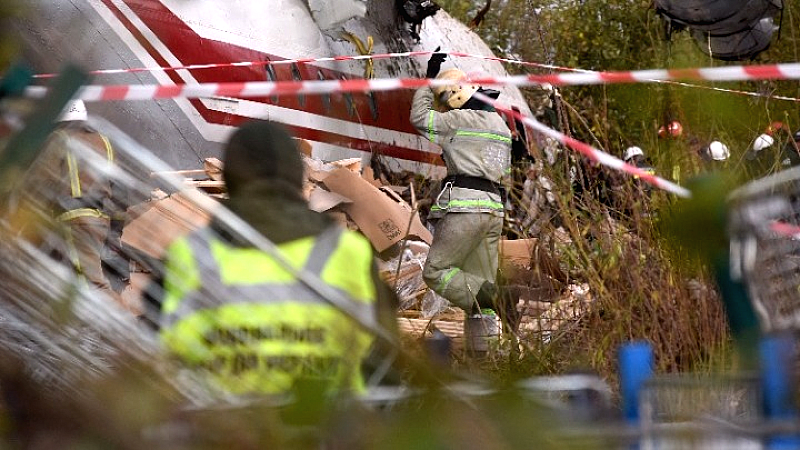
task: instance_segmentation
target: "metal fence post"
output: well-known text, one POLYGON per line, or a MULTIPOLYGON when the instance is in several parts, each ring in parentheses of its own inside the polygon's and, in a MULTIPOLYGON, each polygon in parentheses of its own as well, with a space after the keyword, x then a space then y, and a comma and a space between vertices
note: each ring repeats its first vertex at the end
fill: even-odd
MULTIPOLYGON (((790 332, 768 334, 760 341, 760 367, 764 414, 767 422, 777 425, 786 424, 795 425, 799 416, 796 397, 797 391, 794 369, 797 359, 796 341, 790 332)), ((800 436, 796 433, 778 433, 765 437, 766 449, 800 449, 800 436)))

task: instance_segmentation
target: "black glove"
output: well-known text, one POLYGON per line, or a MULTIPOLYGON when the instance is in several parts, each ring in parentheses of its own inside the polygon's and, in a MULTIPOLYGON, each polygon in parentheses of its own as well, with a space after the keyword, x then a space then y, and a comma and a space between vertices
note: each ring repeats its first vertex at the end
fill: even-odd
MULTIPOLYGON (((444 53, 433 53, 429 60, 427 64, 426 78, 435 78, 438 74, 440 70, 442 64, 448 55, 444 53)), ((438 46, 434 52, 437 52, 441 49, 438 46)))

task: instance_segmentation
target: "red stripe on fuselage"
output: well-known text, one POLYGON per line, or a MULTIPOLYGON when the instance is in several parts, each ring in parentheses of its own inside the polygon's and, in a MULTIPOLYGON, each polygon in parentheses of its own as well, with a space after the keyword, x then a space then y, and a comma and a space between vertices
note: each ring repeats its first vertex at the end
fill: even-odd
MULTIPOLYGON (((444 165, 441 157, 437 154, 410 149, 380 142, 346 136, 339 134, 318 129, 286 124, 286 126, 294 136, 308 140, 326 143, 339 146, 405 160, 437 165, 444 165)), ((209 117, 216 123, 224 123, 231 126, 238 126, 252 118, 213 110, 208 110, 209 117)))
MULTIPOLYGON (((409 123, 408 114, 412 94, 407 91, 373 92, 374 106, 370 105, 367 95, 335 95, 284 96, 280 98, 253 98, 249 100, 317 114, 357 123, 375 126, 385 129, 416 134, 416 130, 409 123), (373 115, 377 106, 377 119, 373 115)), ((218 63, 222 61, 259 61, 284 59, 245 48, 222 42, 202 38, 160 2, 152 0, 122 0, 167 46, 180 62, 185 65, 218 63)), ((299 137, 363 151, 375 151, 396 158, 436 164, 441 164, 438 155, 416 149, 365 140, 295 125, 292 129, 299 137)), ((199 82, 210 83, 222 81, 231 82, 263 81, 268 79, 266 68, 250 66, 192 70, 192 74, 199 82)), ((114 14, 158 64, 164 67, 171 65, 144 36, 140 30, 109 0, 102 0, 104 5, 114 14)), ((247 118, 208 109, 199 99, 193 99, 189 102, 208 123, 234 126, 247 118)), ((340 72, 309 66, 301 63, 296 65, 303 79, 319 79, 319 72, 327 79, 341 79, 346 76, 340 72)), ((277 80, 294 80, 291 65, 275 65, 273 69, 277 80)), ((166 71, 167 76, 177 84, 185 84, 184 80, 174 71, 166 71)))

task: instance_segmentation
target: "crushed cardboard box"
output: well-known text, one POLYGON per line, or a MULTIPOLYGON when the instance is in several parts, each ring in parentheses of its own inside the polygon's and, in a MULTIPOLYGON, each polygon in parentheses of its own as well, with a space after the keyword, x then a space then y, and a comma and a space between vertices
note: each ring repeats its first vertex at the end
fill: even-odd
MULTIPOLYGON (((362 174, 363 168, 360 157, 328 162, 324 162, 303 156, 306 176, 303 191, 311 209, 328 214, 350 229, 358 229, 369 239, 376 251, 381 252, 408 237, 416 238, 430 244, 432 237, 430 232, 422 223, 418 215, 391 187, 377 186, 362 174)), ((158 199, 153 204, 158 205, 129 224, 123 237, 128 243, 153 256, 160 255, 169 242, 189 230, 208 223, 209 216, 198 208, 193 208, 188 199, 170 196, 170 200, 158 199), (145 235, 159 228, 161 223, 166 224, 166 230, 152 239, 145 235)), ((205 158, 203 170, 177 170, 166 173, 180 175, 205 174, 208 179, 185 178, 185 184, 199 189, 213 196, 221 197, 225 192, 222 161, 216 158, 205 158)))
POLYGON ((219 159, 215 158, 205 158, 204 161, 204 170, 208 177, 215 181, 223 181, 222 171, 223 163, 219 159))
POLYGON ((307 196, 309 208, 317 212, 325 212, 330 210, 335 207, 344 203, 352 203, 352 200, 337 193, 331 192, 316 186, 312 186, 310 192, 307 196))
POLYGON ((519 239, 515 240, 501 239, 499 244, 500 262, 501 269, 511 270, 517 268, 527 270, 531 268, 532 258, 533 253, 538 240, 535 238, 519 239))
POLYGON ((376 251, 382 252, 411 235, 429 244, 433 240, 430 232, 422 223, 416 211, 390 190, 378 189, 358 174, 345 168, 339 168, 329 172, 321 181, 330 191, 351 199, 352 203, 338 205, 356 224, 363 234, 369 239, 376 251))
POLYGON ((123 244, 133 247, 154 258, 160 258, 168 245, 174 240, 194 230, 206 225, 210 219, 210 212, 206 209, 201 208, 187 198, 184 194, 179 192, 170 196, 149 201, 149 208, 128 223, 123 231, 122 238, 123 244))

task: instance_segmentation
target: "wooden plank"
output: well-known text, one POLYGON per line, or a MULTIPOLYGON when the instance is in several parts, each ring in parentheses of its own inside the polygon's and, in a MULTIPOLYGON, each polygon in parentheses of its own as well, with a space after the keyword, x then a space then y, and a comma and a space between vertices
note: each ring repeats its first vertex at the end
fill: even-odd
POLYGON ((417 337, 421 337, 425 334, 430 333, 434 326, 447 336, 453 339, 463 339, 463 322, 459 322, 440 320, 416 319, 401 317, 398 320, 398 326, 401 332, 413 335, 417 337))

